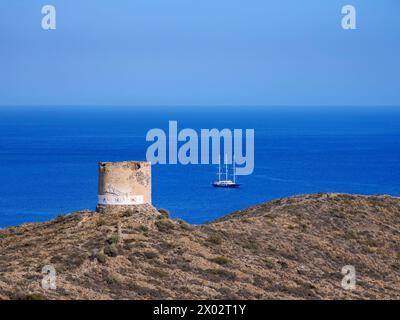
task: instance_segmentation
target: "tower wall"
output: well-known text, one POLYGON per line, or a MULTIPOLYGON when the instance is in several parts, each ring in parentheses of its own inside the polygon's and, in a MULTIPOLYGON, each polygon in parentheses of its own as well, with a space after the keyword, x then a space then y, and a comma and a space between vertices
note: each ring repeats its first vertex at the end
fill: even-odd
POLYGON ((151 204, 151 166, 150 162, 129 161, 131 162, 99 162, 99 169, 98 192, 98 202, 97 211, 101 212, 108 208, 114 210, 120 208, 126 209, 128 207, 144 204, 151 204))

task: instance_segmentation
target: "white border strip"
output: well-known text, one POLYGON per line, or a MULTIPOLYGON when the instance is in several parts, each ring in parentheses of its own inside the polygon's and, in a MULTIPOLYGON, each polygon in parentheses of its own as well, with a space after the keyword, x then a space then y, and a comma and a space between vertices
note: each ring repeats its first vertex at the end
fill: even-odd
POLYGON ((143 195, 126 195, 122 196, 110 195, 98 195, 98 204, 107 205, 135 205, 142 204, 144 203, 144 199, 143 195))

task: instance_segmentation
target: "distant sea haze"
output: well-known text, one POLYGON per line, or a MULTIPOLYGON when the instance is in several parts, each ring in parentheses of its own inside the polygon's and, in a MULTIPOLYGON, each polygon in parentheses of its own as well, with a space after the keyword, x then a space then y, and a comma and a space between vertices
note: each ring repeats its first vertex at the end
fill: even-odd
POLYGON ((145 160, 146 150, 150 143, 145 141, 146 133, 153 128, 161 128, 168 132, 168 121, 177 120, 181 128, 255 129, 255 152, 254 171, 252 175, 240 177, 241 188, 235 189, 219 189, 211 187, 211 183, 216 177, 217 167, 212 165, 153 165, 153 205, 169 210, 172 216, 181 218, 191 223, 204 223, 236 210, 261 202, 292 195, 322 192, 337 192, 361 194, 381 194, 400 195, 400 108, 271 108, 252 107, 196 108, 123 108, 111 107, 90 107, 26 107, 0 108, 0 228, 22 223, 47 220, 61 213, 67 213, 83 209, 94 209, 97 201, 97 162, 105 161, 145 160))

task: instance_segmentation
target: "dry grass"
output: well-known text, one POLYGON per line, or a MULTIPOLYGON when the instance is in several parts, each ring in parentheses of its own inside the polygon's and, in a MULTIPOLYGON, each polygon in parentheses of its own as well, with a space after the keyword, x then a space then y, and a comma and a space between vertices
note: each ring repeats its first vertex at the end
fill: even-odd
POLYGON ((180 220, 172 220, 152 207, 143 205, 134 210, 127 210, 121 213, 99 214, 87 211, 61 216, 49 222, 24 225, 0 230, 0 299, 185 299, 317 299, 345 299, 398 298, 400 294, 400 199, 387 197, 369 197, 333 194, 317 194, 281 199, 242 210, 203 226, 192 226, 180 220), (56 291, 45 291, 40 287, 42 266, 50 264, 56 268, 59 282, 56 291), (341 288, 342 266, 352 264, 360 276, 356 290, 346 291, 341 288))

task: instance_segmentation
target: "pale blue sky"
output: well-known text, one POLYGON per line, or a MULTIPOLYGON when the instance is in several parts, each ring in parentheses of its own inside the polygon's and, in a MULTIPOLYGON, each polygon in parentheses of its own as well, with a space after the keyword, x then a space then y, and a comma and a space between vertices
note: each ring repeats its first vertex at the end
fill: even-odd
POLYGON ((366 105, 400 105, 400 2, 396 0, 303 0, 115 0, 111 1, 91 0, 0 0, 0 105, 183 105, 303 105, 321 106, 366 105), (41 27, 41 6, 52 3, 57 8, 57 31, 43 31, 41 27), (346 31, 341 28, 341 7, 347 3, 357 7, 358 30, 346 31))

